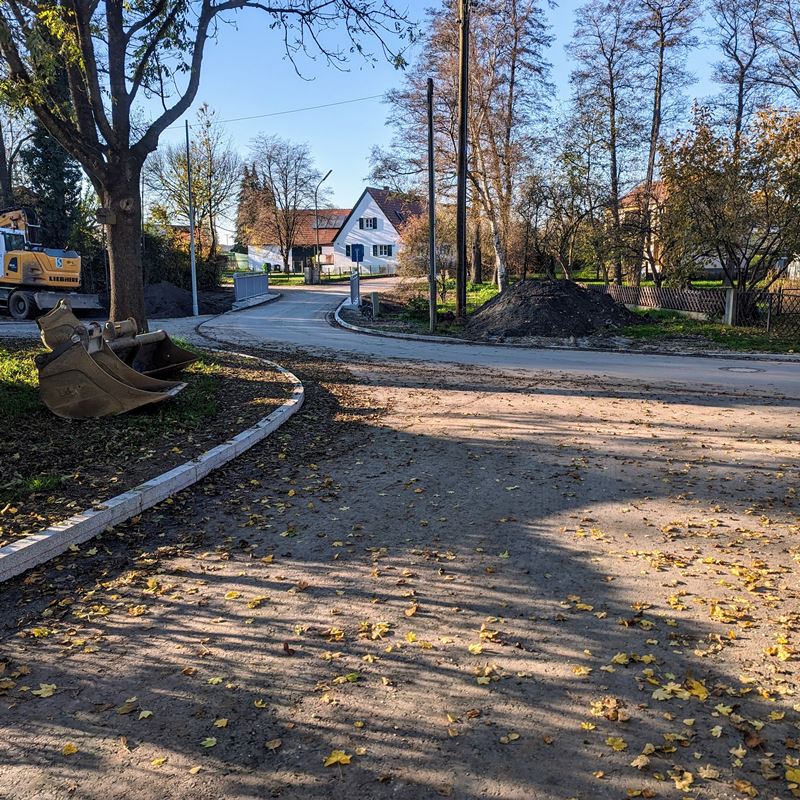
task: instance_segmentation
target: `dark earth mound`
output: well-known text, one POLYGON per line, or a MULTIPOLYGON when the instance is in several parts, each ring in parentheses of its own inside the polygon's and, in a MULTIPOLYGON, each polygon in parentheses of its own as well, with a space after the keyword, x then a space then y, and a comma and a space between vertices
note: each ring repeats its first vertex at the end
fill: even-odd
POLYGON ((479 337, 523 337, 534 336, 575 337, 618 330, 639 320, 634 314, 603 293, 586 289, 570 281, 563 280, 553 281, 526 280, 515 284, 505 292, 491 299, 471 315, 465 327, 466 333, 479 337))
MULTIPOLYGON (((190 316, 192 312, 192 293, 169 282, 164 281, 145 286, 145 308, 149 318, 169 318, 190 316)), ((230 309, 233 299, 233 288, 221 288, 213 291, 202 290, 198 292, 199 310, 201 314, 217 314, 230 309)))

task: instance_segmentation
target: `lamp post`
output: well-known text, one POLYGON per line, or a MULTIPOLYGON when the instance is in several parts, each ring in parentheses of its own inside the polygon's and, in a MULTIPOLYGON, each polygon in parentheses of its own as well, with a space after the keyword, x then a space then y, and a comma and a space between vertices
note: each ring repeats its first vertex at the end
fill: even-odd
MULTIPOLYGON (((321 255, 319 239, 319 226, 318 203, 318 192, 322 184, 325 182, 332 172, 331 168, 322 178, 317 185, 314 192, 315 212, 316 247, 316 268, 320 270, 320 282, 321 280, 321 268, 319 262, 320 255, 321 255)), ((312 269, 312 283, 314 274, 312 269)))

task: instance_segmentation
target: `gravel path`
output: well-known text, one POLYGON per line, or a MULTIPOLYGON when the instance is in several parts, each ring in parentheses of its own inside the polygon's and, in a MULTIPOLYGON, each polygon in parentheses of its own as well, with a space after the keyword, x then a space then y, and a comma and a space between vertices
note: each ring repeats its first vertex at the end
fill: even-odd
POLYGON ((344 366, 284 353, 280 359, 307 383, 307 407, 279 434, 189 491, 42 570, 0 588, 3 618, 0 628, 0 795, 11 798, 227 798, 474 798, 789 797, 799 752, 798 632, 798 401, 656 386, 511 375, 463 366, 456 372, 361 363, 344 366))

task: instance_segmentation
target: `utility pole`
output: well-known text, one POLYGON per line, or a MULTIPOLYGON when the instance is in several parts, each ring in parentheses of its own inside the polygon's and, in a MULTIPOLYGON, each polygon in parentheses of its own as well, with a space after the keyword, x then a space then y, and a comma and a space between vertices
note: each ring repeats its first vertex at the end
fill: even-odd
POLYGON ((188 120, 185 121, 186 141, 187 175, 188 187, 189 217, 190 251, 191 278, 192 290, 192 301, 193 315, 198 317, 199 313, 197 290, 196 267, 195 240, 195 220, 193 200, 191 166, 190 145, 188 120))
POLYGON ((319 225, 318 202, 318 192, 322 184, 325 182, 332 172, 331 168, 319 182, 316 187, 314 192, 315 214, 316 242, 316 255, 315 264, 312 270, 312 284, 314 281, 318 269, 321 283, 321 271, 320 260, 321 252, 319 238, 319 225))
POLYGON ((433 119, 433 79, 427 78, 427 111, 428 133, 428 211, 429 233, 428 239, 429 255, 429 326, 431 334, 435 331, 437 320, 436 261, 436 230, 435 197, 434 152, 433 119))
POLYGON ((467 170, 468 124, 469 68, 469 47, 470 41, 469 30, 470 0, 459 0, 460 13, 459 26, 459 72, 457 178, 456 223, 456 316, 462 318, 466 312, 467 241, 467 170))

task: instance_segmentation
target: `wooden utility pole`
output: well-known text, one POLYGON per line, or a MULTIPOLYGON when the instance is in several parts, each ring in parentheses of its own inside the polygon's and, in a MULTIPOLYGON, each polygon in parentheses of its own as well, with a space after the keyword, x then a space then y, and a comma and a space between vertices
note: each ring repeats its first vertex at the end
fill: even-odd
POLYGON ((429 326, 431 334, 435 331, 437 320, 436 262, 435 184, 434 161, 433 112, 433 80, 428 77, 427 84, 428 164, 428 211, 429 233, 428 239, 429 257, 429 326))
POLYGON ((469 64, 469 28, 470 0, 458 0, 460 9, 459 30, 459 73, 457 179, 456 222, 456 317, 463 317, 466 312, 467 242, 467 174, 468 126, 469 64))

